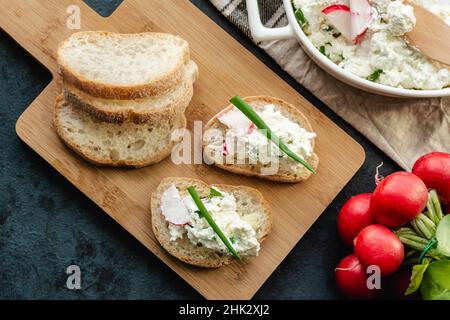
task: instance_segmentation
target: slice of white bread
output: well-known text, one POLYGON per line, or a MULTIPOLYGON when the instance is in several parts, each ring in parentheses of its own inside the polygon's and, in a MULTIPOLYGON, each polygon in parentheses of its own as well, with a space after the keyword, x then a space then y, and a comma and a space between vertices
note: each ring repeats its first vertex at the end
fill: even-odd
MULTIPOLYGON (((222 254, 208 248, 195 245, 185 236, 174 241, 170 241, 170 236, 168 224, 161 211, 161 199, 163 192, 173 184, 178 188, 182 197, 188 195, 187 188, 190 186, 194 186, 201 197, 210 195, 210 186, 204 182, 196 179, 171 177, 162 180, 156 190, 152 193, 151 200, 151 214, 152 228, 155 236, 163 248, 169 253, 183 262, 200 267, 211 268, 217 268, 230 263, 234 258, 230 255, 222 254)), ((252 225, 256 232, 257 238, 260 243, 267 237, 271 230, 272 226, 272 212, 267 202, 259 191, 253 188, 242 186, 235 186, 214 184, 219 190, 233 194, 237 202, 238 213, 242 216, 253 214, 257 214, 256 225, 252 225)))
POLYGON ((172 118, 167 118, 156 123, 136 124, 129 122, 121 124, 114 124, 100 121, 64 100, 61 94, 56 101, 54 117, 54 124, 57 133, 65 144, 89 162, 97 165, 141 167, 159 162, 170 155, 172 149, 176 142, 172 140, 173 130, 186 128, 186 119, 183 113, 172 118))
MULTIPOLYGON (((204 156, 218 167, 231 172, 248 176, 253 176, 264 179, 278 182, 295 183, 307 180, 313 174, 305 167, 300 165, 296 171, 290 170, 291 165, 296 163, 292 159, 285 157, 280 160, 278 174, 268 175, 262 175, 261 172, 262 165, 258 162, 257 164, 228 164, 224 157, 220 157, 224 160, 219 163, 213 160, 218 156, 211 153, 211 149, 207 148, 210 143, 223 143, 217 135, 207 135, 208 130, 212 129, 216 129, 223 135, 220 137, 225 137, 225 133, 228 128, 218 120, 222 115, 230 111, 234 106, 230 105, 212 118, 205 126, 204 131, 205 132, 203 144, 204 150, 204 156)), ((262 109, 269 104, 275 105, 277 109, 286 117, 308 131, 312 133, 312 128, 306 116, 291 104, 280 99, 266 96, 253 96, 244 99, 251 107, 257 111, 262 109)), ((316 170, 320 159, 314 152, 310 157, 306 157, 306 161, 316 170)), ((312 143, 314 148, 314 140, 312 143)))
POLYGON ((182 81, 177 85, 166 93, 148 98, 144 98, 132 100, 125 100, 109 99, 94 97, 86 93, 69 83, 64 83, 64 92, 65 100, 91 114, 101 120, 113 123, 121 123, 125 121, 131 121, 135 123, 143 123, 158 120, 173 116, 176 114, 183 113, 191 100, 193 95, 193 83, 197 80, 198 74, 198 67, 192 60, 186 65, 182 81))
POLYGON ((59 45, 57 52, 57 60, 62 76, 66 82, 71 84, 93 96, 111 99, 124 99, 129 100, 162 94, 180 82, 183 76, 185 66, 190 59, 189 46, 187 42, 181 38, 170 34, 156 33, 120 34, 102 31, 88 31, 75 33, 59 45))

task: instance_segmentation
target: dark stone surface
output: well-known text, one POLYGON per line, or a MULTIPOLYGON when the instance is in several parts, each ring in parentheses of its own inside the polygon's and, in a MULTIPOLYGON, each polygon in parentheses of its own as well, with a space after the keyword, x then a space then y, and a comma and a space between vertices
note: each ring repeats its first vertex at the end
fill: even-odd
MULTIPOLYGON (((30 149, 17 138, 14 128, 16 120, 23 111, 50 81, 50 74, 4 33, 0 33, 0 140, 2 148, 0 155, 0 298, 11 299, 168 299, 201 298, 199 294, 175 274, 30 149), (66 268, 71 264, 80 265, 82 273, 82 290, 74 291, 66 289, 66 268)), ((367 156, 363 167, 318 220, 256 295, 256 299, 333 299, 338 297, 334 283, 333 270, 337 262, 350 251, 342 245, 337 236, 335 222, 339 207, 352 195, 373 190, 374 185, 373 178, 375 166, 384 161, 383 174, 400 169, 375 147, 286 74, 262 51, 245 38, 205 0, 192 1, 217 23, 231 34, 353 137, 364 146, 367 156)), ((89 4, 103 15, 109 15, 121 1, 117 0, 89 0, 89 4)))

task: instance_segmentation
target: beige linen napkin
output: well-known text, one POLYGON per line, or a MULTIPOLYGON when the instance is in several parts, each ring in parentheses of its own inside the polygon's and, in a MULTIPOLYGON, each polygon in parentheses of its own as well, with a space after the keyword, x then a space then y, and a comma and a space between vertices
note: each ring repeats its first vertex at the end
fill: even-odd
MULTIPOLYGON (((347 85, 337 80, 323 71, 305 54, 296 40, 284 40, 258 43, 277 63, 301 84, 332 109, 336 113, 359 131, 396 162, 404 169, 410 169, 418 157, 431 151, 441 151, 450 152, 450 97, 427 99, 408 99, 384 97, 364 92, 347 85)), ((250 37, 245 0, 210 0, 221 12, 227 18, 250 37)), ((287 20, 282 2, 278 0, 261 0, 260 4, 263 23, 269 27, 279 27, 287 24, 287 20)))

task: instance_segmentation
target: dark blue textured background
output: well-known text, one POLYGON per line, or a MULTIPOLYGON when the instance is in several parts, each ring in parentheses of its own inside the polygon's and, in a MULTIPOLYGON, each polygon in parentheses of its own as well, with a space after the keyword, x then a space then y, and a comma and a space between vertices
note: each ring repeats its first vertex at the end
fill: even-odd
MULTIPOLYGON (((22 112, 43 89, 51 79, 50 74, 4 33, 0 32, 0 141, 1 148, 0 159, 0 298, 7 299, 197 299, 201 296, 105 214, 21 141, 15 134, 15 122, 22 112), (80 265, 82 272, 82 290, 72 291, 65 288, 66 279, 65 268, 71 264, 80 265)), ((383 174, 400 169, 375 147, 299 85, 276 65, 266 54, 255 46, 227 21, 206 0, 192 0, 196 5, 288 82, 364 146, 367 156, 365 164, 355 177, 324 213, 256 295, 255 299, 338 299, 332 271, 337 263, 348 251, 338 239, 335 223, 339 207, 352 195, 373 190, 374 167, 384 161, 383 174)), ((110 15, 122 1, 118 0, 90 0, 86 2, 104 16, 110 15)))

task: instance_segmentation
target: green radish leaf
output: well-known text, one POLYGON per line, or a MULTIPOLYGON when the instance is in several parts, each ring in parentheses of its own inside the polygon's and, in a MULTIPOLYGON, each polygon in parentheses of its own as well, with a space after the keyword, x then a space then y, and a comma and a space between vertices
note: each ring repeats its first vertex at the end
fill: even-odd
POLYGON ((410 281, 409 287, 407 289, 404 295, 408 295, 412 294, 418 290, 419 290, 422 283, 423 277, 429 265, 429 261, 428 259, 424 259, 423 263, 418 265, 413 266, 412 271, 412 275, 410 281))
POLYGON ((445 256, 450 257, 450 215, 446 215, 439 223, 437 227, 436 234, 436 238, 438 242, 436 250, 441 254, 445 256))
POLYGON ((439 260, 435 261, 429 265, 424 275, 421 287, 421 295, 424 300, 450 300, 450 260, 439 260))

